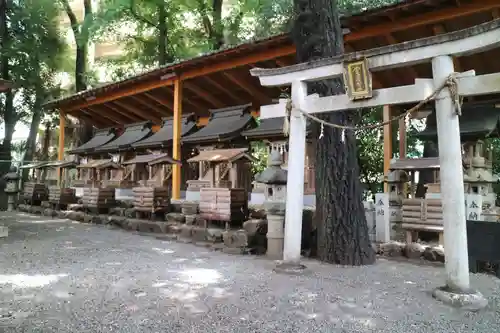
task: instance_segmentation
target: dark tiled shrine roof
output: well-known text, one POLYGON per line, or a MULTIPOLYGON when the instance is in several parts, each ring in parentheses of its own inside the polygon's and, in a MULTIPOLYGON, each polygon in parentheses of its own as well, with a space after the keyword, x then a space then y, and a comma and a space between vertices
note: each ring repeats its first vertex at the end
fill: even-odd
POLYGON ((74 149, 69 152, 71 154, 84 154, 90 152, 96 148, 104 145, 116 138, 116 132, 115 128, 107 128, 105 129, 101 129, 96 131, 94 137, 87 142, 80 146, 74 149))
MULTIPOLYGON (((284 121, 284 117, 278 117, 280 118, 275 118, 261 119, 259 123, 258 127, 243 131, 241 135, 248 139, 257 139, 280 138, 284 137, 283 129, 284 121)), ((311 125, 310 121, 307 121, 307 133, 309 136, 311 129, 311 125)))
MULTIPOLYGON (((460 132, 462 141, 474 141, 478 139, 482 139, 488 137, 498 137, 500 134, 500 109, 495 107, 494 105, 484 106, 470 106, 464 105, 462 108, 462 115, 459 119, 460 123, 460 132)), ((417 134, 417 137, 423 140, 437 141, 437 135, 436 118, 435 111, 427 117, 427 124, 425 129, 417 134)))
POLYGON ((136 123, 125 126, 125 130, 123 134, 116 139, 110 142, 105 145, 101 146, 93 151, 97 153, 106 152, 111 152, 121 150, 125 150, 131 148, 131 145, 145 138, 151 134, 151 130, 152 124, 150 121, 144 122, 136 123))
POLYGON ((261 119, 259 123, 258 127, 248 130, 242 132, 241 135, 247 138, 254 139, 280 136, 284 136, 283 131, 284 117, 277 118, 261 119))
MULTIPOLYGON (((132 144, 132 148, 147 149, 156 148, 167 147, 172 145, 173 137, 173 117, 169 117, 167 118, 163 118, 163 124, 159 131, 149 137, 145 139, 132 144)), ((193 133, 197 129, 196 124, 196 116, 192 113, 186 115, 182 117, 181 137, 193 133)))
POLYGON ((198 144, 232 140, 241 136, 241 131, 255 127, 255 121, 250 112, 251 104, 237 106, 214 110, 210 110, 211 115, 208 123, 205 127, 194 133, 182 138, 182 143, 198 144))
POLYGON ((123 165, 140 164, 147 164, 152 165, 157 164, 160 160, 163 162, 170 164, 177 164, 181 163, 177 161, 168 156, 169 155, 165 153, 161 153, 161 154, 138 155, 131 159, 122 163, 123 165))

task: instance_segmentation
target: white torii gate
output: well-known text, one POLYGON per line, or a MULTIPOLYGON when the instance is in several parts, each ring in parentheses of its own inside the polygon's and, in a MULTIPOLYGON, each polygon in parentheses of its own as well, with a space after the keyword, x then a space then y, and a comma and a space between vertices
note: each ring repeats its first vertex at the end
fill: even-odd
MULTIPOLYGON (((312 62, 274 69, 251 69, 251 75, 259 77, 262 86, 291 86, 292 109, 290 119, 288 178, 287 187, 294 191, 287 191, 287 197, 284 248, 284 263, 297 266, 300 261, 306 127, 306 118, 300 112, 318 113, 387 105, 417 103, 427 98, 454 73, 453 56, 462 56, 481 52, 500 46, 500 20, 495 20, 475 27, 451 33, 339 56, 312 62), (416 79, 413 85, 374 90, 372 96, 362 100, 354 100, 346 94, 324 97, 313 95, 307 95, 307 82, 343 76, 346 63, 363 60, 371 72, 413 65, 420 63, 432 62, 433 79, 416 79)), ((445 88, 434 98, 436 108, 439 151, 444 227, 444 240, 446 251, 447 290, 462 291, 457 293, 461 297, 459 301, 468 302, 470 293, 465 210, 461 146, 460 142, 459 117, 449 89, 445 88)), ((454 75, 458 96, 470 96, 500 93, 500 73, 476 76, 474 71, 454 75)), ((286 113, 286 103, 261 106, 261 118, 285 117, 286 113)))

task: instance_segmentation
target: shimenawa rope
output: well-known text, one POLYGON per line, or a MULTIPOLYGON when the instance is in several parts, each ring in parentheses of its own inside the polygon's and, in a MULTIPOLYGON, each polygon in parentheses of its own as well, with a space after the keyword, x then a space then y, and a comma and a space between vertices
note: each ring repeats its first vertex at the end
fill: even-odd
MULTIPOLYGON (((319 138, 322 139, 324 126, 335 128, 342 129, 342 142, 345 134, 344 131, 349 130, 357 131, 369 129, 379 128, 405 117, 419 110, 426 104, 437 96, 441 91, 447 87, 450 91, 451 97, 455 105, 457 115, 461 116, 461 106, 462 102, 458 92, 456 73, 452 73, 447 78, 444 83, 435 89, 433 93, 413 107, 409 109, 400 115, 392 118, 386 121, 368 125, 355 127, 356 126, 346 126, 328 122, 302 110, 298 109, 298 111, 306 117, 321 124, 321 133, 319 138)), ((290 121, 289 120, 293 106, 291 99, 289 98, 286 103, 286 114, 283 127, 283 133, 287 136, 289 135, 290 121)))

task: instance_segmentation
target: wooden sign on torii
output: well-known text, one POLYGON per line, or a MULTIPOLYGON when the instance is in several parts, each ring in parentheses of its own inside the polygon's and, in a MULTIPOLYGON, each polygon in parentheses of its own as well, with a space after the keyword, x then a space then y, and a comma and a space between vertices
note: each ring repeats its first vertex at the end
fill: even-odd
MULTIPOLYGON (((456 86, 455 96, 473 96, 500 93, 500 73, 476 76, 474 71, 455 73, 452 56, 462 56, 486 51, 500 46, 500 20, 495 20, 465 30, 378 48, 281 68, 265 69, 255 68, 251 70, 251 75, 259 77, 262 86, 291 86, 292 109, 290 119, 288 178, 288 187, 295 191, 287 191, 287 198, 285 226, 284 262, 294 265, 300 262, 305 147, 306 135, 306 120, 302 112, 311 114, 388 105, 418 103, 432 95, 434 91, 452 77, 456 86), (416 79, 413 85, 373 90, 371 99, 355 99, 346 94, 323 97, 315 95, 307 95, 307 82, 315 81, 343 76, 345 64, 365 59, 371 72, 413 65, 420 63, 432 62, 433 79, 416 79)), ((484 304, 481 294, 467 294, 470 289, 469 276, 463 178, 459 123, 456 107, 456 101, 451 98, 449 89, 445 88, 435 97, 440 164, 440 171, 446 255, 447 286, 450 290, 463 291, 459 295, 460 300, 466 303, 475 295, 484 304)), ((260 114, 262 119, 286 116, 287 103, 262 106, 260 114)))

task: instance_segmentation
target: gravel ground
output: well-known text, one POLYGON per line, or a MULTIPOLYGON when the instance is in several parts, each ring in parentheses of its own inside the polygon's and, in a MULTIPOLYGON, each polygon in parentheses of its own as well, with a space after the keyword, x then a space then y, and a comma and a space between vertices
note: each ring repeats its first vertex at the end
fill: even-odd
POLYGON ((187 244, 175 243, 104 227, 28 215, 1 213, 0 222, 10 227, 9 238, 0 239, 0 332, 183 332, 392 332, 479 332, 492 333, 500 328, 500 280, 486 275, 472 275, 472 284, 489 298, 489 307, 477 313, 460 312, 431 298, 430 291, 444 282, 444 269, 383 260, 372 266, 355 268, 324 265, 314 261, 304 262, 313 272, 306 276, 289 276, 272 273, 273 262, 250 256, 234 256, 213 252, 187 244))

